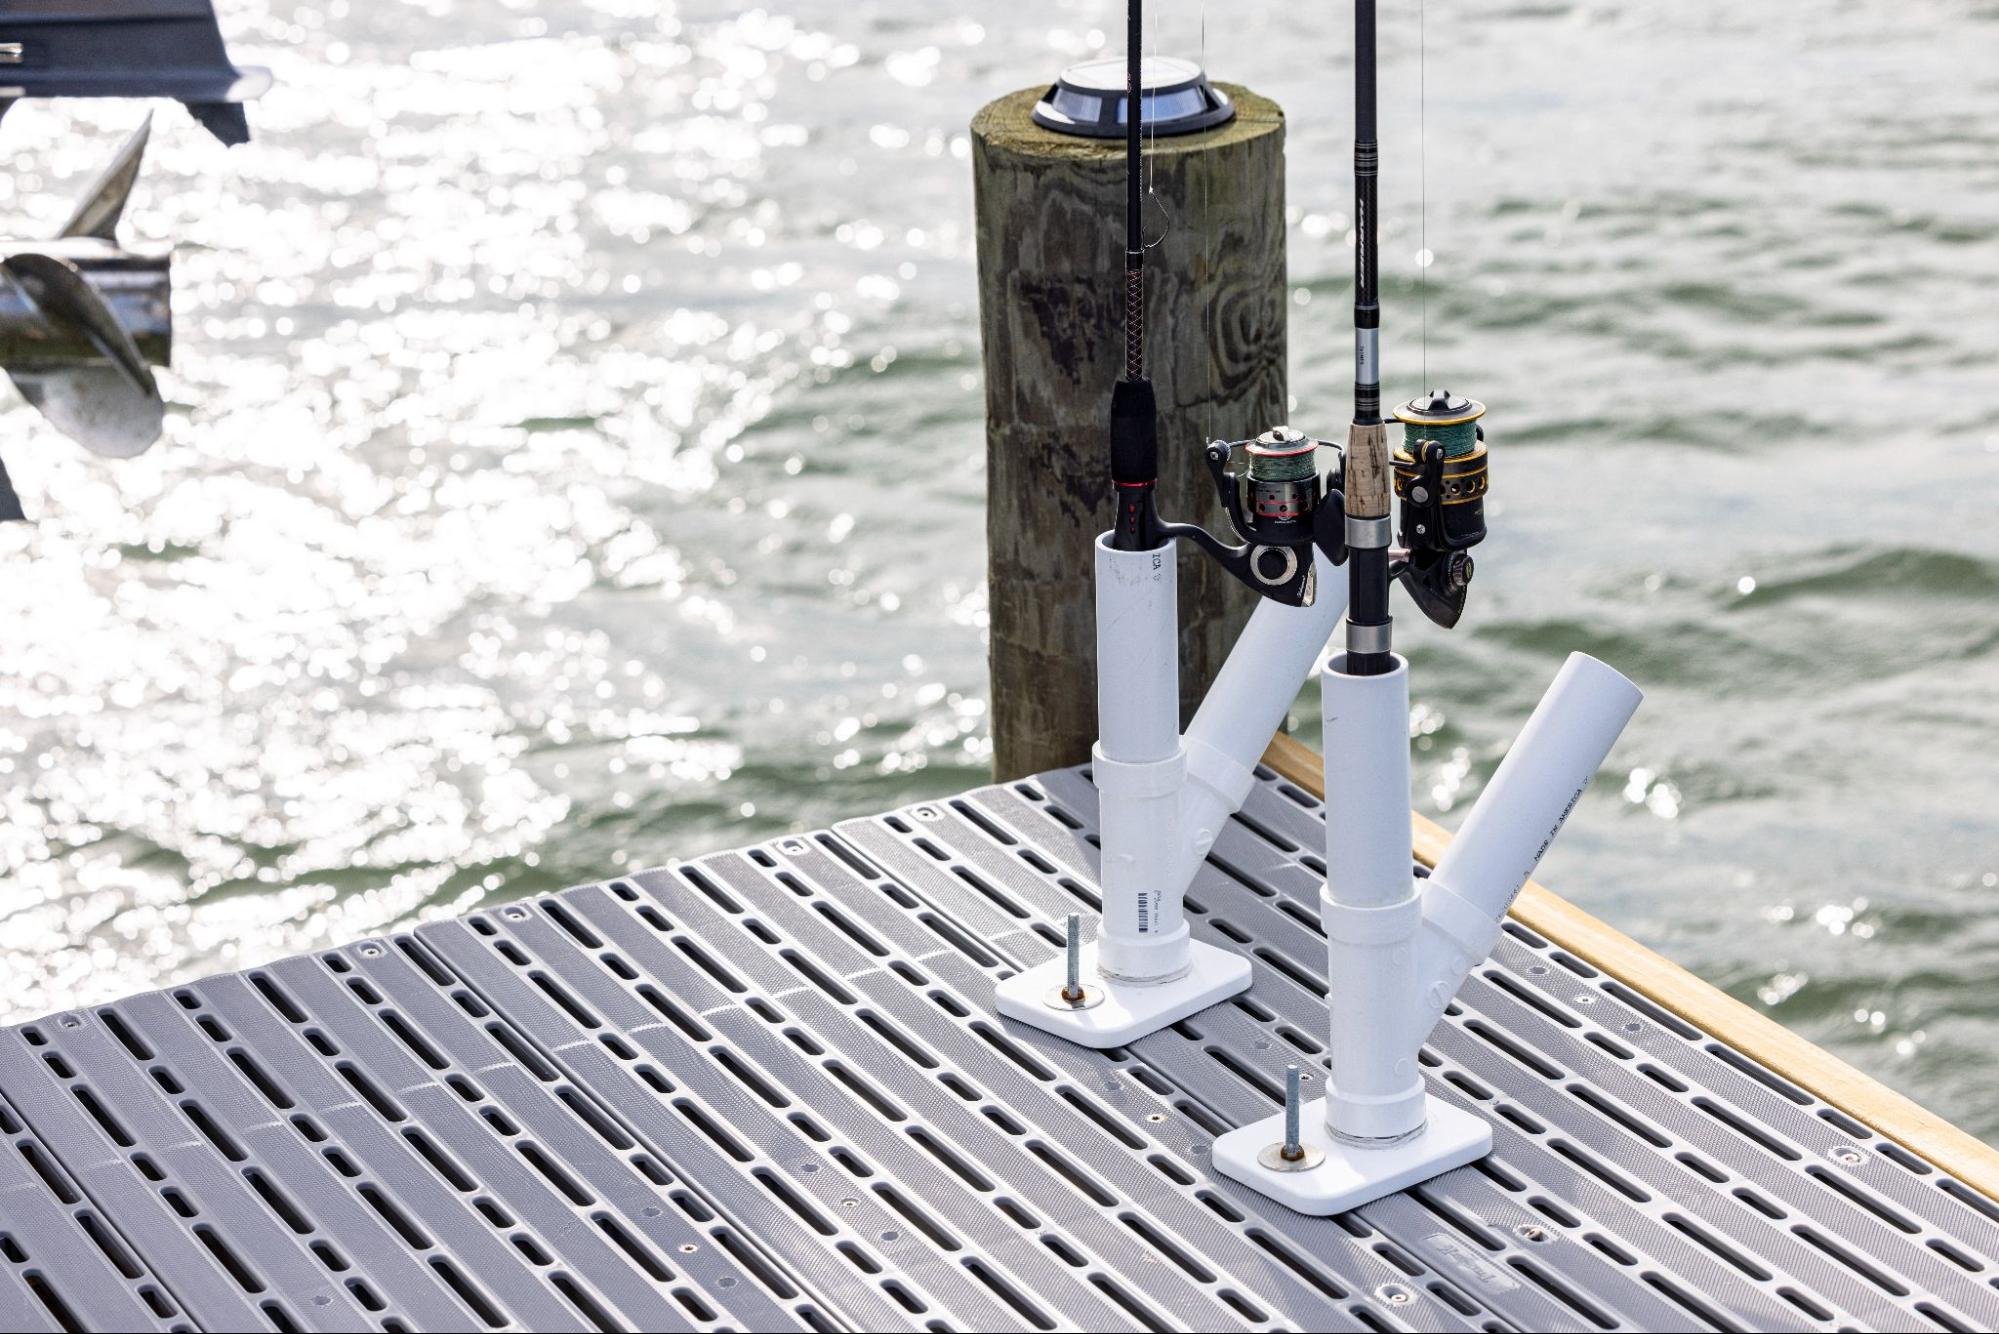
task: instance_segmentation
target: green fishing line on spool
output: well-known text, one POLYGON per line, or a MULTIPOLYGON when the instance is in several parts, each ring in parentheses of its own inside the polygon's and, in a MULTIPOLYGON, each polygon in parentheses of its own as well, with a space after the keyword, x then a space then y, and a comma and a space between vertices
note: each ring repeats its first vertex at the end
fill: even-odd
POLYGON ((1423 424, 1405 422, 1405 447, 1414 455, 1418 442, 1426 440, 1433 440, 1444 444, 1446 459, 1461 458, 1471 453, 1477 442, 1477 421, 1466 421, 1449 425, 1423 424))
POLYGON ((1478 421, 1486 412, 1483 404, 1444 390, 1432 390, 1427 396, 1413 399, 1395 408, 1393 416, 1405 426, 1404 450, 1413 458, 1420 457, 1420 442, 1433 440, 1443 444, 1447 460, 1463 458, 1473 453, 1478 443, 1478 421))

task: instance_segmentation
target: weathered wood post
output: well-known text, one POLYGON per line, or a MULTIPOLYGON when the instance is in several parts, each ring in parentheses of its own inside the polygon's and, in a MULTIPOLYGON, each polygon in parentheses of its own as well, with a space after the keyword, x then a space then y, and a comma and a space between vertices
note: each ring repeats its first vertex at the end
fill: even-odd
MULTIPOLYGON (((1107 429, 1110 392, 1122 366, 1123 142, 1072 138, 1036 126, 1030 112, 1046 86, 1005 96, 981 110, 971 124, 987 420, 990 653, 995 777, 1004 780, 1087 759, 1095 736, 1092 542, 1111 522, 1107 429)), ((1149 140, 1147 168, 1155 201, 1145 235, 1161 239, 1147 259, 1148 363, 1162 414, 1160 508, 1166 518, 1215 526, 1221 519, 1201 454, 1208 438, 1248 438, 1287 418, 1283 113, 1274 103, 1233 85, 1221 85, 1236 102, 1237 116, 1211 132, 1149 140)), ((1251 596, 1205 557, 1183 549, 1180 568, 1183 723, 1214 677, 1250 608, 1251 596)))

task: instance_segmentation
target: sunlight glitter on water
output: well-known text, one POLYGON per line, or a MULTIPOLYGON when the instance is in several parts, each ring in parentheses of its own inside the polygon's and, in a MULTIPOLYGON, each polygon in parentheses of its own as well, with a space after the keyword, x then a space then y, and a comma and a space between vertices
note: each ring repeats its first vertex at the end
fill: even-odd
MULTIPOLYGON (((0 442, 38 525, 0 528, 0 957, 15 1018, 973 786, 987 763, 980 379, 967 124, 980 102, 1115 45, 1113 0, 1019 8, 814 0, 772 9, 618 0, 550 6, 223 2, 239 59, 277 68, 250 147, 224 152, 167 105, 127 227, 135 242, 181 244, 166 442, 117 468, 92 460, 0 393, 0 442)), ((1994 440, 1976 411, 1999 337, 1993 93, 1967 84, 1956 108, 1932 98, 1936 41, 1884 0, 1816 16, 1812 49, 1772 72, 1788 19, 1710 0, 1665 9, 1614 0, 1579 8, 1466 5, 1460 41, 1430 48, 1427 233, 1416 215, 1414 25, 1384 18, 1388 379, 1409 394, 1422 363, 1414 277, 1427 248, 1429 369, 1492 404, 1496 496, 1472 614, 1450 638, 1397 620, 1417 672, 1416 797, 1425 810, 1460 819, 1567 650, 1594 651, 1644 683, 1649 702, 1540 878, 1747 998, 1789 976, 1784 1019, 1987 1133, 1999 1132, 1999 1077, 1982 1058, 1999 1024, 1977 981, 1999 967, 1985 739, 1999 723, 1990 617, 1999 563, 1982 487, 1994 440)), ((1278 97, 1288 111, 1292 396, 1301 427, 1345 420, 1351 264, 1343 26, 1332 11, 1249 5, 1224 25, 1159 6, 1157 40, 1278 97)), ((6 119, 5 230, 47 235, 138 114, 130 104, 22 104, 6 119)))

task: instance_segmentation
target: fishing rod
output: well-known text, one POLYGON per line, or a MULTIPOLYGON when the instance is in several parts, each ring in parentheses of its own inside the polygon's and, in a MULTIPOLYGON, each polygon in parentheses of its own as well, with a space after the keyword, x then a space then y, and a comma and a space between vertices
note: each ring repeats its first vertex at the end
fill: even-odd
POLYGON ((1111 546, 1120 551, 1150 551, 1179 538, 1189 541, 1260 596, 1291 606, 1309 606, 1316 596, 1315 545, 1336 564, 1344 558, 1337 486, 1327 488, 1318 476, 1317 450, 1329 447, 1287 427, 1276 427, 1254 441, 1210 441, 1203 455, 1221 505, 1238 542, 1229 543, 1196 524, 1166 522, 1159 517, 1156 497, 1159 455, 1157 398, 1145 368, 1145 271, 1143 145, 1145 113, 1142 0, 1128 0, 1125 99, 1125 241, 1123 279, 1124 335, 1123 374, 1113 387, 1110 424, 1111 474, 1117 500, 1111 546), (1239 479, 1228 468, 1238 448, 1246 450, 1250 464, 1239 479))
POLYGON ((1346 670, 1355 676, 1378 676, 1393 670, 1390 586, 1399 580, 1428 619, 1449 629, 1461 618, 1475 566, 1468 551, 1486 538, 1482 501, 1490 483, 1482 426, 1485 405, 1444 390, 1432 390, 1395 408, 1394 417, 1404 426, 1405 442, 1390 455, 1381 408, 1379 241, 1376 0, 1356 0, 1354 190, 1356 256, 1354 311, 1355 358, 1354 411, 1345 458, 1345 539, 1350 559, 1346 670), (1399 554, 1390 545, 1389 495, 1399 501, 1399 554))

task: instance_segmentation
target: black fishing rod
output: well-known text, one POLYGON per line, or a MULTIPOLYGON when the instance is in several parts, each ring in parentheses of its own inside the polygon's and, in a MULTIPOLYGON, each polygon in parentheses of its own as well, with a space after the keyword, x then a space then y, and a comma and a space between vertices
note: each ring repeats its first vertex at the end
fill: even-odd
POLYGON ((1220 502, 1240 543, 1233 546, 1197 525, 1162 521, 1156 499, 1159 453, 1157 399, 1145 371, 1145 242, 1143 232, 1143 143, 1145 99, 1142 44, 1142 0, 1128 0, 1125 117, 1126 221, 1123 278, 1124 314, 1124 367, 1112 393, 1111 460, 1117 510, 1110 546, 1121 551, 1149 551, 1177 538, 1187 538, 1260 596, 1294 606, 1312 603, 1316 587, 1313 551, 1316 544, 1336 563, 1344 557, 1342 530, 1336 491, 1328 492, 1313 462, 1322 443, 1280 426, 1254 441, 1209 443, 1204 456, 1220 502), (1227 470, 1236 449, 1245 448, 1250 464, 1240 478, 1227 470))
POLYGON ((1428 619, 1448 629, 1462 614, 1474 566, 1468 550, 1485 538, 1483 500, 1489 482, 1483 428, 1484 404, 1435 389, 1396 408, 1392 416, 1405 427, 1404 443, 1390 454, 1381 407, 1376 0, 1355 0, 1355 357, 1354 414, 1342 470, 1349 588, 1346 671, 1357 676, 1383 675, 1393 669, 1390 585, 1399 580, 1428 619), (1399 502, 1399 551, 1390 551, 1390 491, 1399 502))
POLYGON ((1356 250, 1354 411, 1344 469, 1349 588, 1346 672, 1362 676, 1382 675, 1392 669, 1389 599, 1389 473, 1385 428, 1381 417, 1380 383, 1377 206, 1378 148, 1376 106, 1376 17, 1374 0, 1356 0, 1354 187, 1356 250))
POLYGON ((1142 230, 1142 0, 1129 0, 1126 99, 1126 239, 1124 273, 1124 374, 1114 387, 1111 416, 1112 476, 1117 495, 1117 519, 1112 538, 1113 548, 1121 550, 1150 550, 1169 540, 1157 515, 1158 436, 1156 398, 1144 367, 1144 250, 1142 230))

